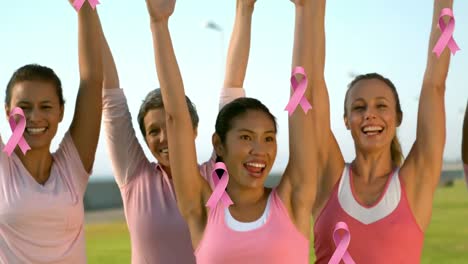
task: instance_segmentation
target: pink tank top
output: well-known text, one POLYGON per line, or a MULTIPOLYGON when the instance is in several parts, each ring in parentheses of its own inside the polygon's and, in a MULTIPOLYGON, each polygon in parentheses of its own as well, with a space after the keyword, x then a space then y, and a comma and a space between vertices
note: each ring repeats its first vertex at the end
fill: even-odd
POLYGON ((317 264, 327 264, 336 249, 332 235, 336 223, 342 221, 348 225, 351 237, 348 252, 357 264, 396 264, 409 264, 420 263, 421 254, 423 245, 424 235, 417 223, 410 208, 405 191, 397 170, 389 178, 384 191, 376 203, 371 206, 364 206, 358 202, 354 193, 352 183, 352 173, 348 172, 350 167, 346 166, 340 180, 335 186, 329 199, 316 221, 314 228, 314 244, 317 264))
POLYGON ((275 189, 272 189, 270 208, 266 222, 261 226, 256 229, 249 231, 235 231, 228 227, 225 221, 225 208, 220 201, 214 210, 209 210, 207 226, 206 226, 203 237, 195 252, 197 264, 212 264, 216 263, 231 264, 256 264, 260 263, 277 264, 291 263, 298 264, 305 264, 309 263, 309 240, 302 234, 298 231, 290 219, 287 210, 284 206, 275 189))

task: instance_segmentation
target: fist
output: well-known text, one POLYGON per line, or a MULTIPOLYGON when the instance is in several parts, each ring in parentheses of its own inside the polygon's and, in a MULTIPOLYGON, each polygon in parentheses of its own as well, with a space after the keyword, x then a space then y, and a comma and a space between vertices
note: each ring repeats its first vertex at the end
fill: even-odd
POLYGON ((167 20, 172 14, 174 10, 176 0, 146 0, 147 6, 148 11, 150 15, 152 21, 156 21, 167 20))

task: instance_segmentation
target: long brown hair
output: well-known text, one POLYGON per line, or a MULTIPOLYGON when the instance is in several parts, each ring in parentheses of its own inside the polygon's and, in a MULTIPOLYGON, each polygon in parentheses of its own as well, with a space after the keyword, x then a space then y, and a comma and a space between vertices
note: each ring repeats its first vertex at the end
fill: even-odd
MULTIPOLYGON (((395 108, 397 113, 397 121, 399 124, 402 122, 402 118, 403 114, 401 108, 399 97, 395 86, 390 80, 377 73, 369 73, 365 74, 356 76, 354 80, 349 84, 345 97, 344 106, 344 116, 348 115, 347 114, 347 109, 346 107, 349 93, 356 83, 362 80, 377 79, 384 82, 391 90, 395 98, 396 106, 395 108)), ((391 145, 391 154, 392 162, 397 166, 401 166, 404 158, 399 140, 396 134, 392 140, 391 145)))

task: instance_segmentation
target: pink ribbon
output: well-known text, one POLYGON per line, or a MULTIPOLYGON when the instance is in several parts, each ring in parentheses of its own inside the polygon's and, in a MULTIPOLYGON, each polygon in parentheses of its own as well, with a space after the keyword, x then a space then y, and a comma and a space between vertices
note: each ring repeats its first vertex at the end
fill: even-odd
POLYGON ((225 191, 229 180, 229 175, 226 167, 223 162, 217 162, 214 167, 211 175, 214 183, 214 190, 206 204, 206 206, 211 209, 215 208, 220 199, 222 203, 223 203, 225 207, 232 205, 233 203, 229 196, 225 191), (223 173, 220 180, 216 172, 217 169, 223 170, 223 173))
POLYGON ((352 258, 347 251, 348 247, 350 243, 351 236, 347 225, 345 222, 338 222, 335 226, 335 228, 333 234, 333 238, 336 248, 328 264, 339 264, 341 260, 343 260, 345 264, 355 264, 354 260, 352 258), (339 237, 338 230, 344 230, 344 236, 341 238, 339 237))
POLYGON ((13 133, 2 151, 6 152, 10 156, 18 144, 24 155, 31 148, 25 140, 23 136, 26 126, 26 122, 23 110, 19 107, 15 107, 10 113, 9 117, 9 121, 10 127, 13 133), (21 116, 17 124, 14 119, 14 118, 15 114, 21 116))
POLYGON ((310 104, 304 96, 308 84, 307 77, 305 71, 303 67, 298 66, 293 69, 291 78, 290 80, 293 91, 293 94, 290 99, 285 109, 289 112, 289 116, 291 116, 299 104, 300 104, 305 113, 313 107, 310 104), (298 82, 295 76, 297 74, 303 76, 302 81, 298 82))
MULTIPOLYGON (((78 11, 80 10, 86 0, 75 0, 73 3, 73 7, 78 11)), ((100 4, 99 0, 87 0, 93 9, 95 9, 98 4, 100 4)))
POLYGON ((447 45, 454 56, 456 52, 460 49, 457 44, 453 38, 453 34, 455 26, 455 21, 453 13, 450 8, 442 8, 439 18, 438 28, 441 29, 442 33, 433 50, 436 54, 438 58, 439 57, 447 45), (448 15, 450 18, 447 25, 444 24, 443 17, 448 15))
POLYGON ((464 164, 464 171, 465 177, 465 181, 467 185, 468 188, 468 165, 466 164, 464 164))

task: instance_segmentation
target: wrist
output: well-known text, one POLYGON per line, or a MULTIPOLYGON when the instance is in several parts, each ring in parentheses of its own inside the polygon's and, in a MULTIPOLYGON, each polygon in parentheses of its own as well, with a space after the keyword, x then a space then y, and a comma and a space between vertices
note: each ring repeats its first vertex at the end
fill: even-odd
POLYGON ((163 27, 168 27, 168 18, 151 18, 150 21, 150 25, 152 30, 154 30, 163 27))
POLYGON ((236 9, 237 13, 244 14, 252 14, 254 10, 254 2, 252 3, 248 3, 245 1, 241 0, 237 0, 237 2, 236 9))

